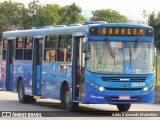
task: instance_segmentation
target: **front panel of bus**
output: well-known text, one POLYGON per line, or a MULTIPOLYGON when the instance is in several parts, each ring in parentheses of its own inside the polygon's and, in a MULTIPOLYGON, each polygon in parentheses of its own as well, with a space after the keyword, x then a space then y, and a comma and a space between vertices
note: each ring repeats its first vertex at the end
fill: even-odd
POLYGON ((154 74, 154 70, 153 66, 154 60, 154 53, 153 34, 153 30, 151 27, 137 26, 125 26, 121 25, 117 26, 113 25, 114 26, 106 26, 100 25, 98 26, 90 27, 88 37, 86 57, 85 76, 85 93, 84 102, 89 103, 101 103, 120 104, 143 103, 154 102, 154 88, 153 84, 155 75, 154 74))

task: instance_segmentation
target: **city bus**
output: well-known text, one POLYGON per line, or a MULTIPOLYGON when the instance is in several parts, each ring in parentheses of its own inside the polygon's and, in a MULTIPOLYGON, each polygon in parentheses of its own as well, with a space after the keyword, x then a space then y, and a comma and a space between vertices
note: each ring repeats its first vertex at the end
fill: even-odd
POLYGON ((1 67, 2 89, 6 91, 18 92, 18 98, 21 103, 35 103, 37 99, 43 99, 48 98, 58 100, 60 100, 62 107, 70 111, 74 111, 78 109, 79 103, 86 104, 107 104, 116 105, 119 111, 129 111, 131 104, 142 103, 154 103, 154 94, 155 88, 153 83, 155 78, 154 69, 154 59, 155 55, 154 38, 154 32, 153 28, 149 26, 132 24, 122 23, 92 22, 87 22, 81 25, 79 24, 73 24, 69 26, 62 25, 55 27, 43 27, 30 29, 26 30, 10 31, 3 32, 2 41, 2 60, 1 67))

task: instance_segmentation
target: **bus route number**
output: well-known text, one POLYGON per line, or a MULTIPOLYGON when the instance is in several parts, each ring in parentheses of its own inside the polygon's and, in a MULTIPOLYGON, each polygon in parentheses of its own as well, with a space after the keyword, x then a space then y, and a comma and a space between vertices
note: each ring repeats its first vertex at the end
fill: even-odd
POLYGON ((145 86, 145 82, 133 82, 135 83, 131 83, 131 87, 144 87, 145 86))

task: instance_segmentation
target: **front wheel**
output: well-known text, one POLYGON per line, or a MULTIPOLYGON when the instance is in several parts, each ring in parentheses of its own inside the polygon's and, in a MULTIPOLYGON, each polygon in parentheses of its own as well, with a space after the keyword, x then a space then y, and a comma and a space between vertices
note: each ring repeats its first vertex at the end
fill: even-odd
POLYGON ((117 107, 120 112, 125 112, 129 110, 131 105, 132 104, 118 104, 117 107))
POLYGON ((79 103, 73 102, 71 98, 70 91, 68 86, 66 86, 64 92, 64 98, 63 96, 64 100, 64 105, 66 110, 71 111, 76 111, 78 109, 79 103))

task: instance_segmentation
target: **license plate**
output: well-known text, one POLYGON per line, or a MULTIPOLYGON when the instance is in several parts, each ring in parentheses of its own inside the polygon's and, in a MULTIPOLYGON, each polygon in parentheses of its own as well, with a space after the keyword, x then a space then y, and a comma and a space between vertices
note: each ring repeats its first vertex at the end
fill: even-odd
POLYGON ((119 96, 119 100, 130 100, 130 96, 119 96))

